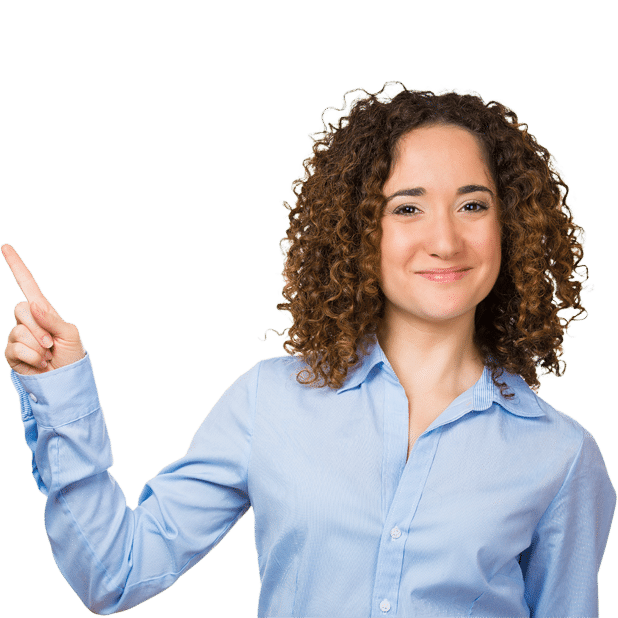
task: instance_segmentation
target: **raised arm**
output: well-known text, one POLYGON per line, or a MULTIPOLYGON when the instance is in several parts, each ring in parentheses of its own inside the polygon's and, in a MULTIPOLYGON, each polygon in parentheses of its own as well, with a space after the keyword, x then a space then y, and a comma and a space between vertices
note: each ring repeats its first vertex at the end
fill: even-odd
MULTIPOLYGON (((124 494, 107 470, 112 464, 110 444, 88 355, 81 346, 77 329, 62 320, 42 295, 32 276, 14 251, 5 244, 3 252, 29 302, 17 307, 18 324, 12 331, 6 356, 13 370, 12 379, 20 395, 27 442, 33 452, 33 472, 42 492, 48 496, 44 521, 58 567, 87 607, 95 613, 108 614, 127 609, 163 591, 214 547, 250 506, 247 471, 252 435, 259 364, 242 376, 227 390, 203 422, 185 456, 167 467, 145 486, 136 509, 127 508, 124 494), (42 338, 45 333, 53 337, 52 369, 36 367, 45 351, 42 338), (48 320, 39 318, 32 304, 44 303, 48 320)), ((140 436, 135 437, 135 449, 138 454, 140 436)))

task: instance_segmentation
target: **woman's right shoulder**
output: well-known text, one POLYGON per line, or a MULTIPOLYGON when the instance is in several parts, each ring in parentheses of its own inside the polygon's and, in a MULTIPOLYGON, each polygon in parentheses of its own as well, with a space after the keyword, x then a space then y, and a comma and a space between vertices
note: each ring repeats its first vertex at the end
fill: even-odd
POLYGON ((251 384, 260 389, 265 386, 271 390, 274 386, 283 387, 287 384, 298 383, 296 379, 298 373, 307 367, 302 358, 289 355, 264 359, 259 361, 241 374, 229 388, 247 387, 251 384))
POLYGON ((269 382, 275 382, 282 385, 289 382, 297 383, 296 377, 300 371, 309 367, 300 356, 286 355, 265 359, 256 364, 254 368, 258 373, 258 378, 260 383, 269 382))

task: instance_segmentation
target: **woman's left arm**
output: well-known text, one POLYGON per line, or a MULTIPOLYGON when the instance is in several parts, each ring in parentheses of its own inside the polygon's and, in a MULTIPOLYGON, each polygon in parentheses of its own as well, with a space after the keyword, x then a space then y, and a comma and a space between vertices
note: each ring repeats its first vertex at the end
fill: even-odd
POLYGON ((530 618, 581 617, 591 618, 598 616, 598 571, 605 548, 616 503, 616 493, 609 478, 603 459, 594 439, 586 430, 577 454, 560 489, 540 520, 534 533, 531 546, 522 554, 521 565, 525 582, 525 599, 530 608, 530 618))

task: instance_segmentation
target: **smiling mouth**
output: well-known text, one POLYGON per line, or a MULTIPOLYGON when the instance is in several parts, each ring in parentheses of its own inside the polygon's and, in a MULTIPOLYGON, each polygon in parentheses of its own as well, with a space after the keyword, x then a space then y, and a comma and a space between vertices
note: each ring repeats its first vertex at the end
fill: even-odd
POLYGON ((439 269, 430 269, 421 271, 417 271, 417 274, 441 274, 457 272, 465 271, 470 269, 470 267, 449 267, 451 268, 439 269))
POLYGON ((457 281, 462 279, 470 272, 470 268, 460 268, 456 269, 437 269, 429 271, 420 271, 416 273, 429 280, 440 283, 445 283, 457 281))

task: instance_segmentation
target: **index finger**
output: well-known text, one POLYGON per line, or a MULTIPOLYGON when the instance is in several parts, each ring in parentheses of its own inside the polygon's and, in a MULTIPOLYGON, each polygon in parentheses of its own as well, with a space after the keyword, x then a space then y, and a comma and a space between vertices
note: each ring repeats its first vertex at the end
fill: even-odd
POLYGON ((4 244, 1 249, 4 256, 19 286, 23 292, 28 302, 44 300, 43 301, 48 302, 42 293, 32 275, 12 246, 4 244))

